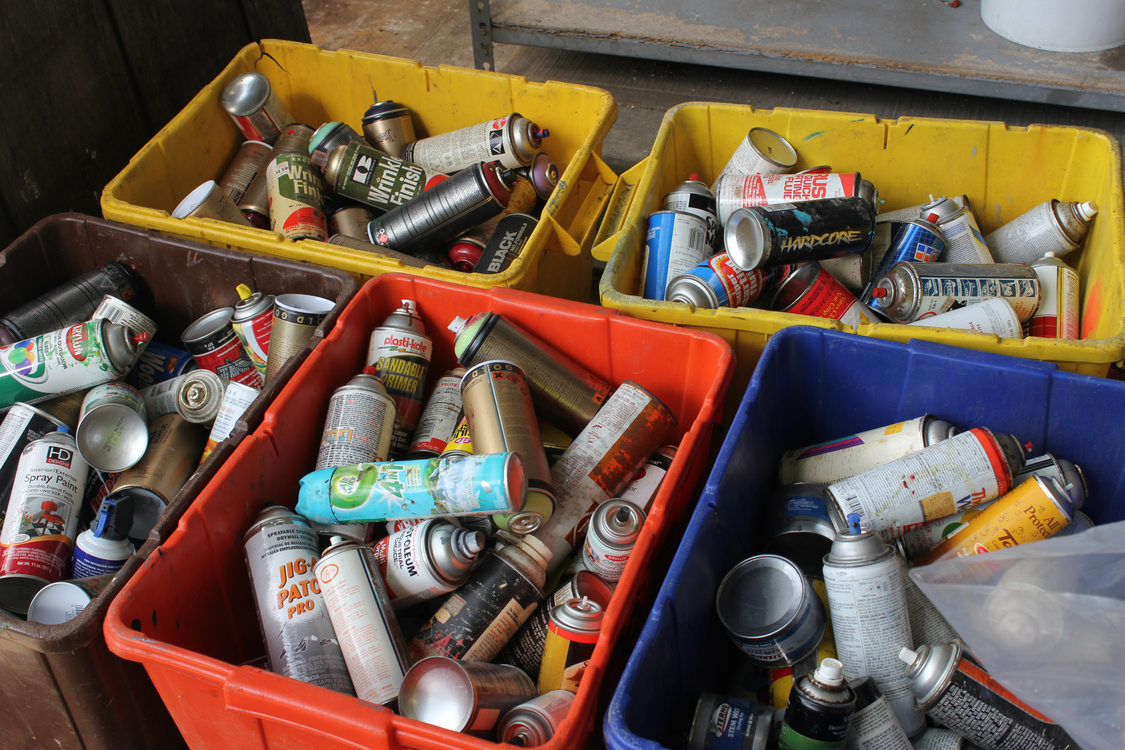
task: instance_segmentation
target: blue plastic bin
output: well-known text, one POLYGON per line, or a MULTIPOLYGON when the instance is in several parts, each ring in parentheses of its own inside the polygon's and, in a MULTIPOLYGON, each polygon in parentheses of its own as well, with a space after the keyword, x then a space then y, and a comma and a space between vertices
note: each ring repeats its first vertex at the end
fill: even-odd
POLYGON ((714 613, 714 595, 723 576, 736 563, 760 549, 769 531, 765 520, 768 501, 777 484, 777 463, 784 450, 931 413, 964 428, 985 426, 1034 443, 1034 454, 1047 451, 1082 465, 1088 479, 1089 497, 1083 509, 1097 524, 1125 519, 1125 442, 1120 438, 1125 415, 1125 383, 1058 371, 1055 365, 924 342, 896 343, 809 327, 784 328, 771 338, 748 386, 653 607, 612 698, 603 724, 606 743, 613 749, 683 747, 698 697, 706 690, 723 692, 742 656, 726 638, 714 613))

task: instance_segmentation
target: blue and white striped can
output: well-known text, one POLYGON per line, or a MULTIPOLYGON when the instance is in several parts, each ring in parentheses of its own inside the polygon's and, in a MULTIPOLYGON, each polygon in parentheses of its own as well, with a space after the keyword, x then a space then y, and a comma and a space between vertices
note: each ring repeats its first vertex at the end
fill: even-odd
POLYGON ((879 301, 871 296, 871 291, 895 263, 900 261, 919 262, 934 262, 945 249, 945 242, 938 227, 931 222, 920 219, 911 219, 903 221, 890 221, 890 245, 864 290, 860 300, 874 309, 879 310, 879 301))
POLYGON ((712 250, 708 242, 706 221, 696 215, 678 211, 658 211, 649 216, 641 284, 643 298, 665 301, 667 289, 671 280, 688 271, 711 256, 712 250))

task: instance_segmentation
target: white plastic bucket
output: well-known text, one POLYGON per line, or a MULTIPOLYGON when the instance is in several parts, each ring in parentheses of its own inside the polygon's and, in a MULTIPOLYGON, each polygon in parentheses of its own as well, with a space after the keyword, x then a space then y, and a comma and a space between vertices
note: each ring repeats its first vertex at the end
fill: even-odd
POLYGON ((1088 52, 1104 50, 1125 44, 1125 0, 1072 0, 1062 4, 1054 0, 981 0, 981 17, 986 26, 998 35, 1016 43, 1048 51, 1069 52, 1088 52))

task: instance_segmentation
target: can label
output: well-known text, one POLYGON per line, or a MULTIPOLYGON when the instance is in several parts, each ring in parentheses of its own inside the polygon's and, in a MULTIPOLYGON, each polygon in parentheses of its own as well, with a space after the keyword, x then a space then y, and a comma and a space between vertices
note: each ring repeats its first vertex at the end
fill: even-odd
POLYGON ((447 593, 455 588, 433 574, 425 544, 429 531, 434 523, 441 523, 435 519, 428 519, 422 523, 406 526, 377 541, 373 548, 374 557, 379 571, 386 583, 387 590, 396 608, 400 608, 447 593))
POLYGON ((307 524, 294 522, 266 523, 246 540, 245 553, 271 669, 280 674, 348 694, 353 694, 352 683, 323 598, 320 585, 313 571, 317 558, 315 534, 307 524))
POLYGON ((136 363, 125 381, 141 390, 156 383, 172 379, 197 366, 190 352, 164 344, 158 341, 151 341, 140 355, 136 363))
POLYGON ((486 122, 415 141, 410 147, 409 156, 410 161, 447 174, 463 169, 479 162, 499 161, 502 166, 512 169, 525 166, 512 152, 507 128, 511 115, 486 122))
POLYGON ((407 452, 412 434, 417 425, 425 398, 425 382, 428 366, 432 356, 433 343, 428 337, 395 327, 380 326, 372 332, 367 357, 367 364, 375 367, 376 372, 395 404, 397 416, 391 449, 393 454, 401 456, 407 452))
POLYGON ((257 371, 244 350, 238 337, 231 326, 225 326, 212 336, 191 343, 193 358, 200 367, 214 372, 225 380, 257 389, 261 388, 264 382, 262 374, 257 371))
POLYGON ((975 277, 929 274, 920 277, 921 289, 917 320, 927 314, 936 314, 947 311, 955 305, 963 306, 995 297, 1004 297, 1010 302, 1021 320, 1026 320, 1032 316, 1039 303, 1039 285, 1036 279, 1009 277, 975 277))
POLYGON ((88 467, 71 440, 60 440, 49 436, 29 444, 22 453, 3 525, 0 529, 0 575, 16 574, 36 577, 49 582, 62 580, 70 556, 77 528, 79 514, 88 474, 88 467))
POLYGON ((0 408, 19 402, 32 403, 113 380, 121 375, 109 360, 103 337, 103 320, 89 321, 11 344, 0 349, 0 408))
POLYGON ((1029 335, 1049 338, 1074 339, 1079 338, 1079 280, 1077 272, 1068 266, 1045 264, 1033 267, 1040 281, 1040 303, 1029 324, 1029 335))
POLYGON ((216 446, 232 435, 238 421, 261 392, 255 388, 232 382, 225 389, 209 435, 207 439, 201 461, 205 459, 216 446))
POLYGON ((393 401, 376 391, 363 388, 345 388, 334 393, 329 403, 328 411, 315 466, 316 470, 359 463, 386 461, 389 457, 390 444, 395 415, 393 401))
POLYGON ((995 261, 970 211, 966 208, 963 213, 946 221, 939 222, 942 237, 945 242, 945 253, 942 262, 951 262, 973 264, 989 264, 995 261))
POLYGON ((851 513, 859 513, 864 529, 876 529, 890 537, 897 537, 919 524, 944 517, 998 497, 1009 490, 1011 482, 1010 473, 991 435, 978 428, 961 433, 894 462, 833 483, 828 490, 845 518, 851 513))
POLYGON ((376 151, 360 143, 354 142, 349 145, 338 172, 335 187, 337 194, 350 198, 382 211, 388 211, 409 201, 422 193, 431 177, 423 167, 376 151))
POLYGON ((319 176, 306 154, 285 152, 276 156, 267 167, 271 230, 291 240, 306 239, 327 241, 327 219, 322 210, 323 202, 319 176))
POLYGON ((423 411, 409 448, 409 455, 438 455, 443 451, 456 430, 461 413, 462 404, 460 386, 460 377, 453 375, 447 375, 440 378, 435 385, 423 411))
POLYGON ((582 553, 582 563, 585 568, 595 573, 604 580, 611 582, 620 581, 632 551, 632 545, 626 548, 608 545, 592 526, 587 530, 582 553))
POLYGON ((232 320, 231 325, 255 369, 264 377, 268 355, 273 319, 273 306, 269 306, 257 315, 247 320, 241 321, 232 320))
POLYGON ((798 174, 726 174, 717 181, 715 193, 720 221, 725 223, 731 212, 738 208, 789 202, 808 201, 827 198, 850 197, 858 195, 859 175, 855 173, 802 173, 798 174))
POLYGON ((805 482, 827 483, 860 473, 905 456, 926 447, 924 430, 927 416, 913 419, 845 436, 786 452, 780 462, 780 479, 782 484, 805 482))
POLYGON ((665 301, 671 280, 690 271, 711 256, 711 248, 707 241, 706 222, 693 214, 660 210, 649 217, 644 259, 641 274, 642 293, 645 298, 665 301))
POLYGON ((767 276, 763 270, 744 271, 733 264, 726 252, 714 255, 688 271, 687 275, 695 276, 704 282, 714 292, 720 307, 743 307, 757 299, 766 286, 767 276))
POLYGON ((297 511, 316 523, 368 522, 439 515, 473 515, 517 510, 523 498, 512 495, 506 478, 510 452, 441 459, 437 458, 360 464, 316 471, 302 478, 297 511))
POLYGON ((875 322, 875 318, 865 306, 828 272, 821 268, 816 277, 809 287, 785 312, 838 320, 843 323, 854 327, 875 322))

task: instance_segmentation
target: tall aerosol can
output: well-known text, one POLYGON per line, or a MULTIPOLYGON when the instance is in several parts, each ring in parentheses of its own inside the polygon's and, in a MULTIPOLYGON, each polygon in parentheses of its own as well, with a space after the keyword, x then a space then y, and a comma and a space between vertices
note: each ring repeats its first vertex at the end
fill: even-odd
POLYGON ((848 737, 850 722, 855 709, 855 695, 844 679, 842 662, 829 657, 822 660, 813 673, 804 677, 794 685, 787 704, 778 740, 779 750, 801 750, 812 747, 828 750, 843 750, 848 737))
POLYGON ((406 456, 412 435, 418 423, 425 398, 426 376, 433 349, 432 341, 427 334, 414 300, 402 300, 400 306, 392 313, 371 333, 366 364, 374 367, 387 392, 395 402, 396 420, 391 446, 392 459, 406 456))

